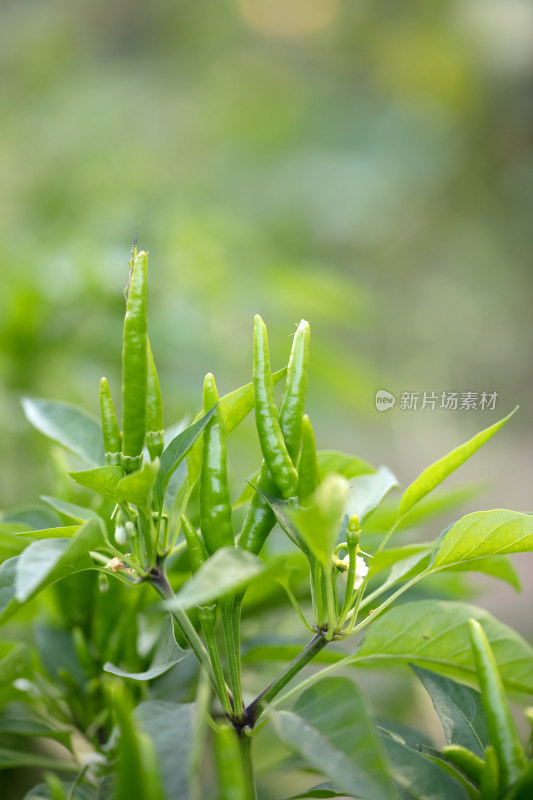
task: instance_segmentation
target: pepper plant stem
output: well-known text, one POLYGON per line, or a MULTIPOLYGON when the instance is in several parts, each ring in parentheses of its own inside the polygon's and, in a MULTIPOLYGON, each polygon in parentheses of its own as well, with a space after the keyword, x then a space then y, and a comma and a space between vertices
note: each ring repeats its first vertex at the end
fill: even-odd
POLYGON ((239 749, 246 793, 246 800, 256 800, 257 796, 254 775, 252 753, 252 739, 245 728, 238 731, 239 749))
POLYGON ((227 655, 231 689, 233 696, 233 716, 238 720, 243 718, 244 706, 242 693, 240 659, 240 621, 241 599, 236 596, 231 596, 220 601, 222 623, 227 655))
POLYGON ((207 649, 213 670, 218 689, 217 693, 220 698, 226 716, 230 717, 234 714, 227 688, 222 668, 216 640, 216 606, 209 607, 199 607, 200 620, 206 643, 207 649))
POLYGON ((334 577, 332 569, 324 569, 324 578, 326 593, 327 614, 328 620, 328 629, 326 635, 326 640, 331 641, 334 635, 336 628, 337 617, 336 610, 336 606, 333 583, 334 577))
POLYGON ((299 654, 255 699, 245 710, 245 717, 247 725, 251 728, 253 728, 258 717, 264 707, 270 703, 289 682, 296 675, 329 643, 323 632, 319 631, 308 644, 299 654))
MULTIPOLYGON (((211 662, 208 653, 184 609, 178 608, 174 608, 171 612, 178 624, 184 636, 197 658, 202 667, 205 669, 214 689, 222 704, 224 705, 223 699, 219 693, 219 688, 211 662)), ((152 584, 160 596, 164 599, 169 599, 175 595, 163 569, 160 566, 157 571, 158 575, 153 575, 148 579, 152 584)))

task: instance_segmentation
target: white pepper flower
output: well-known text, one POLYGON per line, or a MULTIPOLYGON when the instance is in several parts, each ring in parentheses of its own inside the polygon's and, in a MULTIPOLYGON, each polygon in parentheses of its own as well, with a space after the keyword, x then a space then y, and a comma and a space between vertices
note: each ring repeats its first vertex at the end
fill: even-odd
MULTIPOLYGON (((355 572, 354 591, 360 588, 364 579, 368 573, 368 566, 362 556, 356 555, 356 567, 355 572)), ((347 580, 349 565, 349 556, 347 556, 343 559, 340 559, 337 565, 343 569, 343 578, 347 580)))

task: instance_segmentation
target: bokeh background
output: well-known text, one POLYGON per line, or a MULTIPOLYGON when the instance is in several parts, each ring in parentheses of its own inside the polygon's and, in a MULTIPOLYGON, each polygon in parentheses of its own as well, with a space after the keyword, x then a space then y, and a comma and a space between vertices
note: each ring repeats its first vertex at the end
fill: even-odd
MULTIPOLYGON (((288 0, 123 1, 3 0, 0 11, 0 252, 2 284, 0 294, 0 505, 5 508, 49 493, 55 474, 47 442, 25 422, 19 403, 23 394, 76 402, 97 413, 99 379, 104 373, 119 396, 122 315, 132 235, 150 252, 150 327, 170 424, 198 409, 203 374, 212 370, 223 393, 251 380, 252 314, 260 312, 269 326, 274 368, 285 363, 296 323, 305 316, 313 329, 309 409, 320 446, 350 451, 376 464, 387 463, 405 485, 428 463, 521 404, 513 420, 453 480, 481 485, 480 493, 462 511, 499 506, 530 512, 532 397, 533 108, 533 7, 528 0, 288 0), (404 410, 376 411, 376 390, 394 392, 498 392, 496 410, 404 410)), ((527 587, 522 597, 505 587, 493 588, 483 602, 502 619, 532 637, 530 560, 516 560, 527 587)), ((231 476, 237 493, 258 459, 252 422, 235 436, 231 476)))

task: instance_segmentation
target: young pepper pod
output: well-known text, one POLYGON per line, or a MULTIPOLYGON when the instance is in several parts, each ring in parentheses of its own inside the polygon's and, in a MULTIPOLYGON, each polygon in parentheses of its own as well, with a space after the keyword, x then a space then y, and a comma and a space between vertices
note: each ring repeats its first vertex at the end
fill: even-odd
POLYGON ((489 745, 485 750, 485 760, 479 785, 482 800, 500 800, 501 796, 501 775, 498 758, 495 749, 493 745, 489 745))
POLYGON ((507 701, 496 661, 489 642, 483 628, 477 620, 471 619, 469 623, 470 638, 479 682, 482 694, 482 701, 485 712, 489 737, 497 758, 502 788, 507 789, 517 780, 526 768, 527 762, 507 701))
MULTIPOLYGON (((200 525, 206 549, 210 555, 223 546, 234 546, 234 539, 231 516, 231 506, 227 481, 226 440, 224 423, 220 409, 218 406, 203 432, 203 454, 200 478, 200 525)), ((204 414, 218 404, 219 398, 213 374, 208 373, 204 379, 203 398, 204 414)))
POLYGON ((442 752, 448 760, 456 766, 475 784, 480 785, 482 778, 485 762, 475 754, 461 745, 454 744, 442 747, 442 752))
MULTIPOLYGON (((258 492, 254 491, 245 519, 242 525, 238 540, 239 546, 255 555, 259 553, 265 541, 275 524, 276 520, 274 513, 268 503, 258 492)), ((277 489, 264 462, 263 462, 256 487, 267 494, 276 495, 277 489)))
POLYGON ((147 382, 148 360, 147 331, 147 252, 139 252, 130 261, 131 273, 124 324, 122 362, 122 443, 123 463, 126 472, 132 472, 142 467, 142 452, 145 440, 147 411, 147 382))
POLYGON ((318 463, 314 433, 308 416, 304 415, 302 419, 302 442, 300 456, 298 464, 298 497, 301 504, 314 494, 320 482, 319 467, 318 463))
POLYGON ((152 461, 156 458, 161 456, 164 448, 162 404, 162 400, 160 386, 157 372, 149 340, 147 338, 147 409, 146 432, 146 443, 152 461))
POLYGON ((288 453, 292 461, 296 463, 300 449, 302 438, 302 424, 307 388, 309 356, 310 326, 306 320, 301 320, 294 338, 288 365, 284 391, 279 408, 279 422, 288 453))
POLYGON ((254 321, 253 376, 256 426, 265 463, 276 485, 285 499, 295 496, 297 492, 298 476, 287 449, 281 428, 277 410, 275 403, 271 373, 266 326, 260 316, 256 314, 254 321))
POLYGON ((180 520, 187 546, 192 573, 194 574, 207 559, 208 555, 204 545, 198 533, 190 521, 185 515, 181 515, 180 520))
POLYGON ((122 465, 122 438, 108 382, 106 378, 102 376, 100 387, 100 403, 103 437, 107 465, 122 465))

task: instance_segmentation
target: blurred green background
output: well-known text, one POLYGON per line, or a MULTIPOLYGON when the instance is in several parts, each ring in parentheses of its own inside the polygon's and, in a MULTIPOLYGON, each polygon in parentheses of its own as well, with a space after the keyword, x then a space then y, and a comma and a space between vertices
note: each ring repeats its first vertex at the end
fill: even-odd
MULTIPOLYGON (((29 501, 50 490, 54 475, 47 442, 25 422, 19 405, 22 394, 76 402, 97 413, 99 377, 106 374, 118 399, 124 288, 133 233, 151 254, 150 327, 165 399, 167 425, 198 409, 203 374, 212 370, 223 393, 251 379, 252 314, 260 312, 269 326, 274 368, 284 364, 298 319, 309 319, 313 333, 309 408, 320 446, 351 451, 376 464, 387 463, 405 484, 430 462, 520 404, 514 419, 456 478, 486 486, 470 507, 531 509, 531 422, 533 143, 533 7, 528 0, 405 0, 232 0, 70 3, 65 0, 4 0, 0 10, 1 113, 0 118, 0 369, 1 507, 29 501), (378 413, 374 397, 379 388, 394 392, 498 392, 496 411, 394 410, 378 413)), ((252 421, 235 437, 231 476, 237 493, 258 459, 252 421)), ((503 587, 487 601, 500 618, 531 634, 531 621, 519 616, 528 603, 503 587)), ((523 575, 533 565, 519 558, 523 575)))

